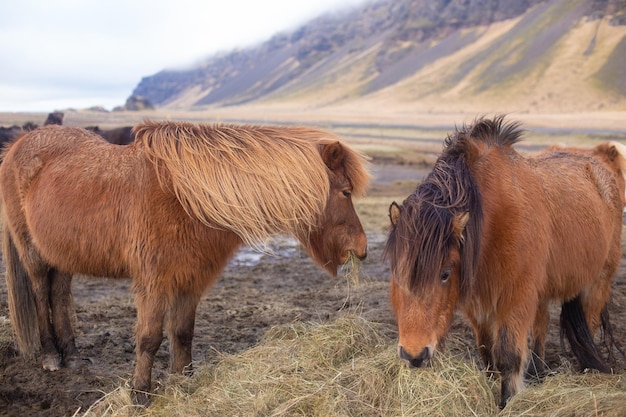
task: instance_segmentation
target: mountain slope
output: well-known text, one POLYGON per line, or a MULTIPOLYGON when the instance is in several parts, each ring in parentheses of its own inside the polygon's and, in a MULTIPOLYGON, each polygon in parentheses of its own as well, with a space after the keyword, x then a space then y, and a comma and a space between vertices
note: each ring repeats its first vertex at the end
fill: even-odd
POLYGON ((383 0, 343 14, 327 15, 313 20, 292 33, 279 34, 259 46, 209 58, 200 67, 185 71, 164 71, 142 80, 133 93, 145 97, 159 107, 181 108, 279 102, 312 107, 366 103, 373 106, 392 103, 429 110, 461 109, 471 105, 475 110, 532 111, 609 109, 626 110, 626 0, 383 0))

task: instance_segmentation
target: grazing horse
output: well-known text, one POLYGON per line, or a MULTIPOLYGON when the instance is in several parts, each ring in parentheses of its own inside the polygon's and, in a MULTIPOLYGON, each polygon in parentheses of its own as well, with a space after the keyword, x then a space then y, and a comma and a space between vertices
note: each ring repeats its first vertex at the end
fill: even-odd
POLYGON ((601 323, 609 329, 606 305, 610 294, 611 282, 620 262, 625 160, 613 145, 600 145, 592 151, 552 150, 531 158, 521 156, 512 146, 521 139, 521 131, 516 123, 506 123, 502 115, 491 119, 481 119, 446 138, 444 149, 432 171, 402 205, 392 204, 389 213, 392 225, 385 250, 391 269, 391 298, 399 330, 398 354, 411 367, 422 367, 431 357, 449 329, 455 309, 459 309, 472 325, 480 352, 488 370, 498 370, 501 376, 501 407, 523 387, 523 370, 528 354, 528 336, 534 337, 534 354, 542 359, 548 327, 548 303, 552 300, 562 301, 561 324, 581 365, 609 373, 609 368, 599 356, 593 337, 601 323))
POLYGON ((88 126, 84 128, 96 133, 104 138, 109 142, 113 144, 120 145, 126 145, 134 141, 134 135, 132 131, 132 126, 127 126, 105 130, 101 130, 98 126, 88 126))
POLYGON ((49 113, 46 120, 45 119, 44 125, 62 125, 63 123, 64 114, 63 112, 55 111, 56 112, 49 113))
POLYGON ((191 347, 196 309, 203 292, 213 285, 230 258, 243 243, 262 248, 270 235, 287 234, 297 238, 315 262, 335 277, 338 266, 353 256, 363 259, 366 255, 366 237, 351 198, 362 195, 370 179, 364 157, 329 133, 305 127, 238 126, 146 121, 134 127, 136 141, 126 146, 114 146, 97 135, 80 128, 48 126, 24 135, 6 150, 0 170, 4 251, 11 321, 20 353, 32 356, 40 347, 44 369, 52 370, 80 363, 70 319, 70 286, 72 274, 132 278, 137 313, 136 338, 136 363, 132 382, 137 402, 147 403, 155 354, 162 341, 165 316, 170 347, 170 371, 181 372, 191 363, 191 347))
MULTIPOLYGON (((13 125, 9 127, 4 127, 0 126, 0 146, 13 141, 18 137, 24 133, 35 129, 39 126, 33 122, 27 122, 21 127, 17 125, 13 125)), ((62 125, 62 122, 64 115, 62 112, 52 112, 54 113, 49 113, 44 125, 56 124, 57 125, 62 125)))

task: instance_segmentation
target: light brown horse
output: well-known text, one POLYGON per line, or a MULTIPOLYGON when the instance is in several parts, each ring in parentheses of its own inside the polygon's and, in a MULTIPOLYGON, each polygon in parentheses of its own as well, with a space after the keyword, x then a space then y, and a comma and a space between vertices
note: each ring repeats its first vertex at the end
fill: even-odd
POLYGON ((136 141, 126 146, 116 146, 84 129, 54 126, 41 128, 23 136, 5 151, 0 176, 4 231, 3 246, 11 319, 20 353, 30 355, 40 348, 44 368, 51 370, 80 363, 70 319, 70 286, 72 274, 132 278, 138 316, 136 330, 136 363, 132 384, 139 402, 147 402, 154 356, 161 343, 166 314, 171 372, 181 372, 190 364, 195 311, 202 294, 213 285, 230 258, 243 243, 263 248, 263 241, 273 234, 295 235, 315 262, 331 274, 352 255, 362 259, 366 256, 366 238, 351 198, 363 194, 370 178, 363 157, 330 133, 305 127, 236 126, 147 121, 134 127, 136 141))
POLYGON ((604 144, 591 151, 553 150, 531 158, 522 157, 512 146, 522 137, 517 123, 505 123, 503 115, 491 119, 481 119, 449 136, 433 170, 402 205, 392 204, 389 211, 392 224, 385 251, 391 267, 391 300, 396 314, 399 332, 398 355, 412 367, 422 367, 432 356, 447 332, 457 307, 472 325, 480 352, 487 368, 499 371, 501 376, 501 407, 523 387, 523 370, 528 354, 528 337, 533 336, 535 354, 542 360, 548 326, 548 303, 552 300, 562 301, 561 324, 582 367, 608 372, 609 368, 599 356, 593 337, 601 323, 608 326, 607 300, 610 294, 611 282, 620 262, 625 160, 615 146, 604 144))

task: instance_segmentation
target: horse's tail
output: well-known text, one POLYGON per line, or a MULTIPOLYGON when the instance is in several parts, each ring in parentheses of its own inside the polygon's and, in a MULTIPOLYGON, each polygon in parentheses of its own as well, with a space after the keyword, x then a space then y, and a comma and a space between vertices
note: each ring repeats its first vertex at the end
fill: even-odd
POLYGON ((5 276, 7 285, 8 295, 9 315, 18 350, 23 355, 27 357, 32 357, 40 348, 39 332, 36 307, 33 292, 30 283, 29 277, 20 259, 12 237, 5 223, 4 228, 2 245, 4 261, 6 268, 5 276))
MULTIPOLYGON (((573 352, 583 369, 596 369, 604 373, 611 373, 611 369, 600 356, 599 352, 587 323, 580 298, 579 295, 573 299, 565 302, 562 305, 560 321, 561 327, 561 338, 564 333, 569 342, 573 352)), ((602 318, 602 325, 606 332, 607 326, 605 320, 606 319, 608 323, 608 309, 605 316, 604 311, 602 318)))

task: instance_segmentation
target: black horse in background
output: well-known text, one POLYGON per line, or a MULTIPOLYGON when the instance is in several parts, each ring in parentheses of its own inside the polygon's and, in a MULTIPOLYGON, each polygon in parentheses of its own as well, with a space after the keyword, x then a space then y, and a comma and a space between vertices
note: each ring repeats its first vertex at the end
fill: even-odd
MULTIPOLYGON (((97 126, 88 126, 84 128, 93 132, 101 136, 110 143, 120 145, 125 145, 134 141, 134 136, 132 132, 132 126, 127 126, 104 130, 101 129, 97 126)), ((13 125, 8 127, 0 126, 0 147, 4 144, 12 141, 23 134, 39 127, 36 123, 30 121, 21 126, 13 125)), ((43 125, 63 125, 63 121, 64 113, 56 111, 49 114, 43 125)))
POLYGON ((100 129, 98 126, 88 126, 84 128, 93 132, 103 137, 109 142, 113 144, 122 145, 126 145, 133 142, 135 138, 132 132, 132 126, 127 126, 105 130, 100 129))
MULTIPOLYGON (((3 145, 5 143, 10 142, 25 133, 35 129, 39 126, 34 123, 29 121, 22 126, 14 125, 7 127, 0 126, 0 145, 3 145)), ((49 113, 44 125, 51 125, 53 124, 60 125, 64 124, 63 123, 64 112, 53 112, 49 113)))

